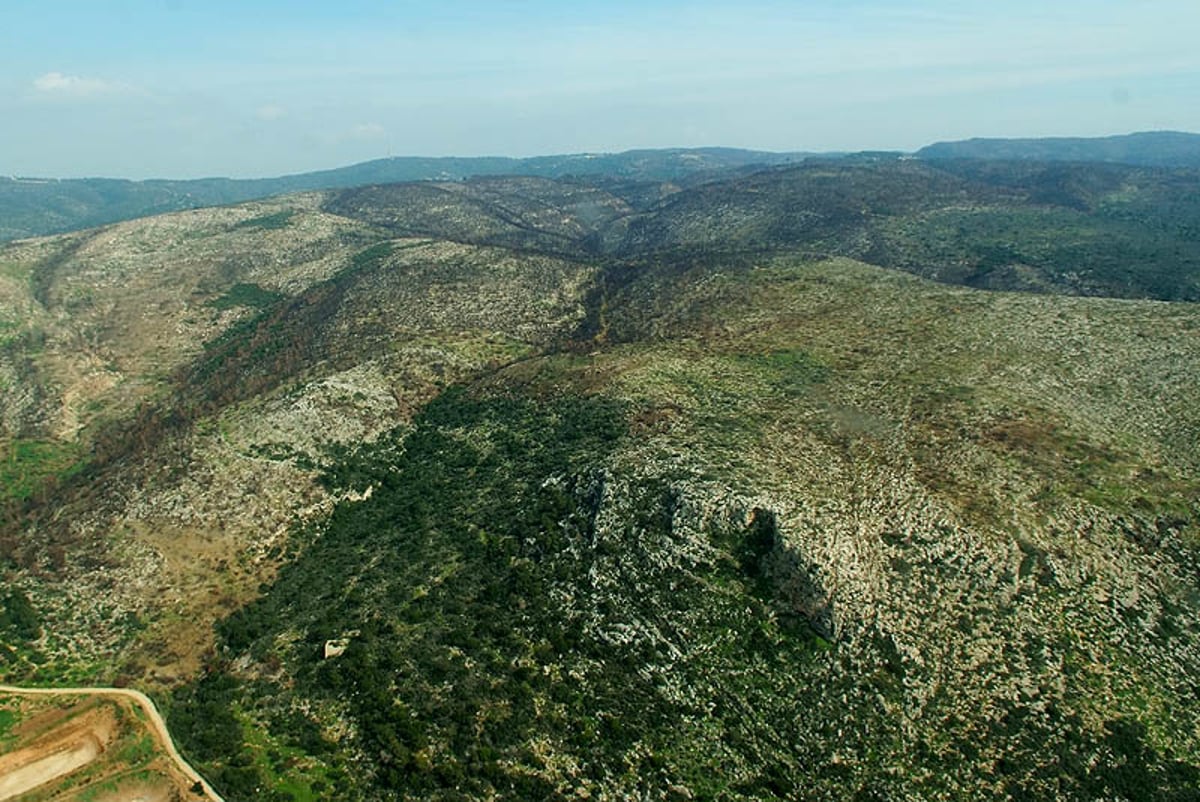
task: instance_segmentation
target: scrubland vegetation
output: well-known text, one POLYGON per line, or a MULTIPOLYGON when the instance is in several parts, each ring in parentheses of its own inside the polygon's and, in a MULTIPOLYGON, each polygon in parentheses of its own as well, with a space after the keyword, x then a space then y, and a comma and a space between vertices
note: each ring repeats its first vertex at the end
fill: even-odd
POLYGON ((131 682, 154 691, 181 746, 228 799, 697 798, 1193 798, 1200 778, 1200 620, 1194 588, 1200 569, 1200 343, 1198 215, 1191 172, 1095 165, 931 164, 874 157, 680 181, 514 178, 372 187, 169 216, 7 247, 3 319, 20 319, 26 345, 4 345, 0 377, 12 377, 2 399, 9 504, 1 551, 11 589, 0 614, 5 680, 131 682))

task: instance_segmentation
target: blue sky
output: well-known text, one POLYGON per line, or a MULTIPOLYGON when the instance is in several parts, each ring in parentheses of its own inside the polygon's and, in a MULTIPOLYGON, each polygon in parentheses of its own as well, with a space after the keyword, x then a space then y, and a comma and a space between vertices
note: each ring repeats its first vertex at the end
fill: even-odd
POLYGON ((63 0, 53 3, 6 0, 0 6, 0 175, 133 177, 264 176, 332 167, 392 155, 526 155, 652 147, 721 145, 778 150, 912 149, 935 140, 983 136, 1098 135, 1153 129, 1200 130, 1200 4, 1194 0, 926 2, 863 0, 844 2, 719 2, 516 0, 419 2, 211 0, 63 0))

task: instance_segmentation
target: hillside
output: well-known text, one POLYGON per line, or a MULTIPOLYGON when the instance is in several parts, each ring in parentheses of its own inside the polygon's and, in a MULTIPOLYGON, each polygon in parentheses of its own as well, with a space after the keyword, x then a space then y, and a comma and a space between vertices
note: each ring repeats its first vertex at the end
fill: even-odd
POLYGON ((1200 596, 1200 336, 1196 173, 1132 167, 965 162, 947 166, 891 157, 825 162, 667 183, 638 176, 498 177, 347 189, 178 213, 9 245, 0 251, 0 440, 5 451, 0 681, 134 686, 153 693, 183 751, 226 799, 875 799, 1048 798, 1192 799, 1200 779, 1200 596))
POLYGON ((1014 139, 992 138, 978 138, 960 141, 935 143, 917 151, 918 158, 934 160, 955 159, 1011 160, 1114 163, 1158 167, 1200 167, 1200 134, 1169 131, 1153 131, 1106 137, 1088 138, 1057 137, 1014 139))
POLYGON ((432 236, 456 241, 553 252, 593 261, 658 259, 672 262, 786 252, 817 258, 848 256, 944 282, 993 289, 1170 300, 1200 299, 1200 172, 1101 165, 1058 165, 968 161, 934 165, 894 157, 848 158, 759 171, 684 186, 643 182, 502 178, 364 187, 331 193, 323 209, 387 230, 396 236, 432 236))
POLYGON ((460 158, 391 157, 335 169, 265 179, 125 180, 102 178, 52 180, 31 178, 0 177, 0 241, 80 229, 172 211, 236 203, 288 193, 410 181, 459 180, 473 176, 524 175, 555 178, 571 175, 612 176, 633 180, 664 181, 756 165, 782 164, 802 160, 805 154, 759 152, 724 148, 629 151, 617 154, 580 154, 519 159, 496 157, 460 158))
MULTIPOLYGON (((594 185, 648 186, 666 182, 695 183, 756 172, 765 168, 848 156, 853 160, 895 159, 898 154, 779 153, 728 148, 626 150, 622 153, 572 154, 526 158, 488 157, 391 157, 334 169, 261 179, 210 178, 189 180, 160 179, 136 181, 109 178, 43 179, 32 177, 0 177, 0 241, 71 231, 167 212, 245 202, 283 194, 420 181, 458 182, 473 177, 520 176, 553 179, 576 177, 594 185)), ((1148 132, 1099 138, 976 139, 932 144, 917 151, 916 157, 936 163, 961 160, 988 161, 1110 163, 1171 169, 1200 167, 1200 135, 1176 132, 1148 132)))

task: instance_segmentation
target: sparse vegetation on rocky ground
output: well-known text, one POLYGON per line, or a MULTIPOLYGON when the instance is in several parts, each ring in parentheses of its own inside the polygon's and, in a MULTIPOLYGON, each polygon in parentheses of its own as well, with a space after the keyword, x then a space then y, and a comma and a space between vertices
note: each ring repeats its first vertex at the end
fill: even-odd
POLYGON ((0 615, 4 679, 133 682, 158 694, 181 745, 229 799, 690 798, 1193 798, 1200 776, 1198 549, 1200 542, 1200 310, 1189 302, 1197 285, 1191 175, 1118 168, 944 168, 887 161, 777 170, 684 189, 523 178, 363 189, 186 213, 10 246, 0 254, 0 337, 0 410, 11 485, 0 553, 11 590, 0 615))

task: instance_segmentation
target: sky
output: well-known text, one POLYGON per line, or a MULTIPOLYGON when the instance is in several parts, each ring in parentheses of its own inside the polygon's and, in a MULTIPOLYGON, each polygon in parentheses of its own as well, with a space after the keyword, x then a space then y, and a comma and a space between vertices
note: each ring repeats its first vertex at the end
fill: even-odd
POLYGON ((0 175, 52 177, 258 177, 325 169, 388 156, 540 155, 663 147, 727 146, 783 151, 912 150, 934 141, 982 136, 1096 136, 1146 130, 1200 130, 1200 4, 1192 0, 931 0, 763 0, 682 2, 678 0, 444 0, 440 2, 263 0, 4 0, 0 5, 0 175))

